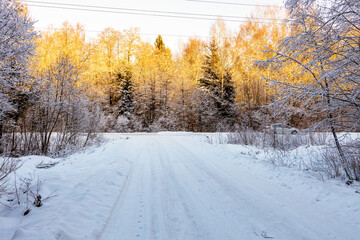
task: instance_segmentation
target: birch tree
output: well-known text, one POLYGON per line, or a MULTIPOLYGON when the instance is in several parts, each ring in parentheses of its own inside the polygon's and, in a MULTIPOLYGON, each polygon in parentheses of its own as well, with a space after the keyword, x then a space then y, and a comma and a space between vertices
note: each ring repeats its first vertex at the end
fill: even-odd
POLYGON ((307 81, 296 83, 271 79, 273 83, 283 87, 282 102, 292 103, 296 101, 301 101, 303 107, 309 108, 317 114, 325 116, 322 124, 330 129, 345 173, 349 179, 360 179, 360 162, 350 162, 340 143, 337 131, 341 130, 352 131, 360 129, 360 83, 359 79, 360 55, 360 3, 356 0, 336 0, 332 1, 302 0, 287 0, 286 5, 290 12, 290 19, 291 35, 281 40, 280 50, 275 51, 276 56, 262 63, 284 66, 295 63, 298 67, 298 74, 307 81))

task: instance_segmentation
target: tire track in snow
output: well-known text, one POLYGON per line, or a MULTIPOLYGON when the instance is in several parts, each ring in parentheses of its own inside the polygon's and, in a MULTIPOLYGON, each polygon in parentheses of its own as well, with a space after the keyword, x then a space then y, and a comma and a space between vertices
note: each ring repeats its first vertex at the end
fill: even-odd
POLYGON ((268 191, 263 192, 258 190, 256 184, 250 180, 257 178, 249 173, 244 177, 235 176, 237 171, 229 171, 227 167, 222 168, 212 151, 207 152, 201 151, 192 146, 181 143, 177 138, 153 135, 145 135, 141 136, 133 136, 134 141, 127 143, 130 149, 126 149, 126 155, 132 162, 132 173, 127 182, 124 192, 118 195, 118 199, 100 239, 141 240, 156 239, 187 240, 211 240, 264 239, 267 235, 276 239, 345 239, 340 236, 325 232, 326 228, 317 229, 317 225, 313 227, 311 219, 304 217, 293 209, 285 207, 274 196, 270 196, 268 191))
POLYGON ((186 153, 190 151, 186 149, 178 150, 177 148, 181 145, 173 144, 171 140, 168 140, 163 148, 168 154, 172 156, 173 161, 168 161, 169 164, 174 166, 168 167, 172 172, 173 177, 171 178, 177 180, 175 185, 179 186, 181 181, 183 186, 185 186, 182 191, 186 192, 187 202, 190 198, 193 206, 189 212, 192 212, 197 216, 192 218, 195 225, 199 222, 201 227, 208 230, 202 232, 203 239, 238 239, 235 235, 230 235, 234 233, 234 228, 242 228, 238 225, 232 227, 232 231, 224 231, 229 222, 219 220, 219 212, 215 211, 217 207, 223 208, 225 203, 224 202, 214 201, 219 205, 209 204, 208 200, 214 199, 214 195, 215 189, 209 189, 206 180, 200 180, 203 179, 212 179, 204 177, 205 176, 197 166, 188 167, 188 162, 195 162, 199 159, 192 157, 191 159, 186 153), (170 144, 175 147, 169 148, 170 144), (170 153, 169 149, 173 150, 170 153), (174 162, 177 163, 175 167, 174 162))
POLYGON ((173 240, 180 239, 208 239, 202 237, 206 235, 201 229, 191 212, 190 208, 186 202, 188 195, 184 196, 184 191, 180 191, 184 188, 174 179, 173 171, 168 163, 171 156, 163 149, 165 149, 161 141, 154 140, 149 147, 149 158, 151 159, 149 168, 151 173, 149 175, 151 191, 147 191, 151 201, 147 205, 148 214, 147 218, 150 229, 147 239, 169 239, 173 240))
MULTIPOLYGON (((130 159, 127 159, 130 165, 130 168, 123 185, 119 192, 113 205, 109 216, 101 232, 97 237, 98 240, 108 240, 109 238, 109 231, 111 231, 115 221, 122 207, 124 199, 125 199, 129 186, 131 183, 134 173, 135 166, 134 165, 134 158, 132 162, 130 159)), ((135 160, 139 158, 143 151, 137 151, 136 155, 135 160)), ((128 141, 127 144, 129 144, 128 141)))
POLYGON ((173 157, 167 147, 162 143, 160 143, 162 151, 159 151, 161 168, 164 169, 165 177, 162 179, 165 181, 166 191, 163 191, 164 195, 163 198, 168 200, 164 203, 167 207, 164 213, 168 220, 167 222, 173 224, 168 224, 167 229, 170 234, 167 239, 189 239, 190 236, 193 239, 208 239, 208 228, 207 230, 205 219, 196 219, 195 215, 197 212, 198 202, 193 200, 190 192, 185 190, 189 187, 183 184, 185 182, 178 178, 173 165, 173 157), (182 222, 183 226, 178 226, 179 222, 178 221, 182 222), (178 209, 176 213, 172 213, 174 209, 178 209), (179 227, 186 228, 181 230, 179 227), (188 235, 192 234, 192 236, 188 235))
MULTIPOLYGON (((233 205, 230 207, 225 205, 221 206, 224 209, 229 208, 229 214, 232 210, 235 214, 232 216, 242 216, 242 223, 248 226, 246 231, 254 233, 254 236, 262 238, 267 235, 267 232, 276 239, 307 239, 311 240, 316 239, 344 239, 340 236, 326 231, 320 231, 317 227, 308 223, 313 219, 307 219, 303 217, 296 212, 283 208, 276 199, 263 193, 258 191, 252 186, 243 181, 239 182, 242 186, 236 186, 232 184, 236 176, 231 175, 217 167, 208 160, 205 165, 204 159, 210 159, 214 157, 209 155, 200 157, 181 143, 168 138, 167 145, 171 144, 179 156, 182 156, 184 166, 189 170, 193 172, 193 176, 201 176, 209 181, 213 180, 212 188, 217 184, 218 197, 224 199, 224 196, 228 196, 232 200, 227 203, 233 205), (281 208, 281 212, 278 212, 279 208, 281 208)), ((251 178, 246 180, 251 182, 251 178)))
POLYGON ((126 194, 126 191, 131 180, 133 174, 134 168, 133 164, 129 160, 129 162, 131 166, 129 171, 124 182, 124 184, 120 190, 117 197, 116 198, 115 202, 112 207, 111 210, 110 216, 108 218, 102 230, 98 236, 97 239, 103 239, 102 236, 107 229, 108 226, 110 221, 114 218, 114 214, 116 214, 116 209, 120 207, 119 206, 123 196, 126 194))

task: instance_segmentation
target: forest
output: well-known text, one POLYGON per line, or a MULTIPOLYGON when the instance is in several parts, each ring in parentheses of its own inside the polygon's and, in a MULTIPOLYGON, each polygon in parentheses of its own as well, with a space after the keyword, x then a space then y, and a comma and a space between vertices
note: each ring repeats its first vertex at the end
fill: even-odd
POLYGON ((338 140, 338 132, 358 132, 360 128, 360 2, 353 0, 320 1, 314 0, 286 0, 287 16, 285 21, 278 21, 282 14, 276 7, 259 10, 233 33, 228 30, 224 21, 220 19, 211 26, 209 39, 189 38, 177 52, 171 52, 160 34, 154 43, 143 42, 137 28, 119 30, 108 28, 89 41, 81 23, 74 25, 64 22, 61 28, 51 28, 38 32, 34 27, 35 19, 31 19, 25 4, 10 0, 1 0, 0 7, 0 153, 7 156, 37 155, 59 155, 65 151, 88 145, 99 132, 142 132, 175 131, 210 132, 261 131, 270 124, 281 122, 302 130, 331 132, 339 157, 345 166, 348 177, 359 179, 360 160, 349 161, 345 148, 338 140), (257 21, 260 16, 272 20, 265 22, 257 21))

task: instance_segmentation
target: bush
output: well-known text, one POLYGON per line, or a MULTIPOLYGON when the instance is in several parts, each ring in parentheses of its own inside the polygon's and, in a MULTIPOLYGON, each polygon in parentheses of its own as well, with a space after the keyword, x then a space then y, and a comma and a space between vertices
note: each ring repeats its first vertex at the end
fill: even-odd
POLYGON ((9 193, 10 188, 9 183, 9 178, 10 174, 17 170, 19 167, 18 163, 15 159, 9 158, 0 158, 0 200, 4 195, 8 195, 9 193))
POLYGON ((310 132, 300 133, 296 135, 284 134, 275 134, 270 131, 259 132, 248 129, 225 134, 220 134, 206 137, 209 143, 251 145, 264 149, 266 154, 265 160, 277 166, 299 166, 300 168, 309 170, 309 163, 299 162, 297 159, 297 151, 291 151, 303 146, 324 146, 319 148, 319 152, 312 156, 313 152, 309 153, 309 161, 312 169, 320 173, 324 173, 332 178, 340 177, 346 179, 360 181, 360 139, 343 140, 342 145, 345 156, 345 161, 340 156, 338 150, 330 140, 330 134, 327 132, 310 132))

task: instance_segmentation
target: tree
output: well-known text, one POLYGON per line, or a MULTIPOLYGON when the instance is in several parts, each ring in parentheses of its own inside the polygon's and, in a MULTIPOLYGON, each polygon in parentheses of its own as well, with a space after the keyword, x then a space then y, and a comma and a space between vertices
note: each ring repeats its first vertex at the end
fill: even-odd
POLYGON ((165 49, 165 45, 164 43, 161 35, 157 35, 159 36, 157 37, 154 44, 157 50, 162 51, 166 50, 165 49))
POLYGON ((278 50, 272 50, 277 55, 263 63, 268 64, 275 64, 279 67, 289 64, 296 64, 298 68, 298 74, 307 82, 293 82, 273 80, 274 84, 280 85, 283 89, 281 102, 291 103, 301 100, 303 106, 324 117, 322 124, 331 130, 333 137, 344 171, 349 179, 360 179, 360 163, 349 161, 339 140, 337 130, 360 130, 360 99, 359 94, 360 90, 359 71, 360 61, 359 43, 360 29, 360 3, 355 0, 339 0, 330 2, 313 0, 288 0, 285 5, 290 9, 291 31, 290 35, 282 40, 278 50))
POLYGON ((134 81, 137 87, 136 94, 137 100, 136 113, 140 120, 141 120, 143 129, 150 131, 162 129, 168 129, 169 117, 171 112, 170 107, 171 97, 173 88, 174 64, 170 49, 166 48, 164 43, 158 39, 157 43, 161 43, 159 49, 156 45, 156 41, 153 45, 145 43, 141 44, 135 56, 134 68, 134 81))
POLYGON ((205 61, 203 65, 203 77, 199 79, 199 85, 200 89, 205 92, 207 96, 205 100, 211 102, 210 106, 211 105, 215 107, 213 114, 207 113, 207 115, 202 118, 210 117, 211 115, 215 115, 215 125, 208 127, 212 130, 215 130, 219 127, 223 127, 223 129, 228 129, 234 126, 236 120, 237 114, 237 109, 235 103, 235 92, 230 71, 230 69, 225 66, 223 62, 221 62, 220 50, 217 41, 213 36, 208 46, 208 52, 205 56, 205 61))
POLYGON ((153 66, 154 62, 153 46, 148 43, 141 43, 138 50, 135 55, 136 63, 134 64, 133 73, 132 75, 136 86, 136 114, 138 117, 140 123, 141 121, 141 128, 147 130, 150 124, 154 121, 156 104, 156 91, 155 71, 153 66))
POLYGON ((0 147, 0 154, 2 150, 2 143, 4 128, 9 126, 10 122, 16 122, 20 114, 25 110, 29 100, 32 96, 33 79, 29 76, 28 65, 29 61, 34 53, 36 33, 33 27, 34 22, 29 17, 25 11, 23 11, 23 6, 16 1, 10 0, 0 1, 0 87, 0 147))
POLYGON ((115 130, 123 132, 126 131, 130 131, 134 130, 135 122, 136 122, 135 115, 135 109, 136 103, 134 98, 135 90, 133 81, 132 76, 132 70, 128 67, 124 67, 124 69, 118 72, 115 81, 118 85, 118 89, 117 96, 118 94, 117 109, 116 113, 114 116, 117 120, 115 127, 114 125, 115 130))
POLYGON ((119 114, 128 117, 133 114, 135 110, 134 95, 134 85, 132 81, 132 76, 131 69, 126 68, 123 73, 118 73, 117 80, 118 82, 119 80, 120 89, 118 93, 119 95, 119 114))
POLYGON ((80 76, 78 68, 74 65, 69 57, 65 56, 60 57, 43 75, 38 76, 46 80, 41 87, 40 98, 34 107, 37 114, 36 119, 38 121, 37 130, 40 135, 40 140, 41 154, 46 155, 49 153, 49 149, 51 145, 54 131, 57 131, 56 151, 57 152, 64 150, 69 144, 74 145, 78 143, 77 139, 78 134, 88 132, 89 122, 91 117, 87 115, 87 109, 90 104, 83 92, 83 88, 79 86, 80 76))
POLYGON ((122 35, 120 31, 110 28, 106 28, 103 32, 99 34, 99 39, 95 45, 96 50, 92 62, 94 65, 94 71, 96 77, 95 84, 102 89, 101 90, 106 97, 108 106, 116 106, 119 97, 117 93, 119 88, 116 81, 116 77, 117 70, 122 67, 120 66, 125 62, 120 53, 121 51, 121 45, 122 35))
POLYGON ((199 130, 199 127, 196 123, 197 102, 196 98, 198 81, 202 74, 202 65, 204 61, 204 55, 206 44, 201 40, 197 38, 190 38, 184 46, 182 54, 176 62, 176 81, 174 85, 174 94, 171 105, 172 105, 174 122, 175 122, 176 130, 191 131, 199 130))
POLYGON ((134 54, 134 51, 136 51, 137 46, 140 40, 140 35, 139 37, 138 29, 131 28, 127 30, 124 30, 123 33, 123 37, 124 39, 122 49, 123 47, 125 52, 125 56, 128 66, 131 62, 131 59, 134 54))
POLYGON ((257 60, 264 60, 273 56, 274 54, 263 50, 267 48, 277 49, 279 40, 287 36, 288 32, 288 28, 285 22, 280 22, 276 20, 281 14, 279 8, 267 8, 263 8, 258 10, 256 15, 251 15, 245 23, 241 25, 239 30, 236 34, 232 44, 231 52, 233 67, 233 78, 236 91, 236 101, 239 106, 241 127, 257 129, 269 123, 271 110, 262 106, 269 104, 276 98, 276 87, 270 87, 269 81, 261 81, 261 75, 275 79, 284 78, 293 81, 292 66, 284 67, 280 69, 266 68, 260 68, 254 64, 257 60), (266 18, 273 19, 265 22, 259 22, 257 18, 266 18))
POLYGON ((155 78, 158 83, 158 101, 157 118, 155 124, 155 129, 160 127, 168 130, 172 124, 170 116, 172 111, 171 108, 174 75, 174 64, 171 53, 170 49, 166 47, 160 35, 159 35, 155 42, 155 46, 154 53, 155 60, 154 64, 156 77, 155 78))

